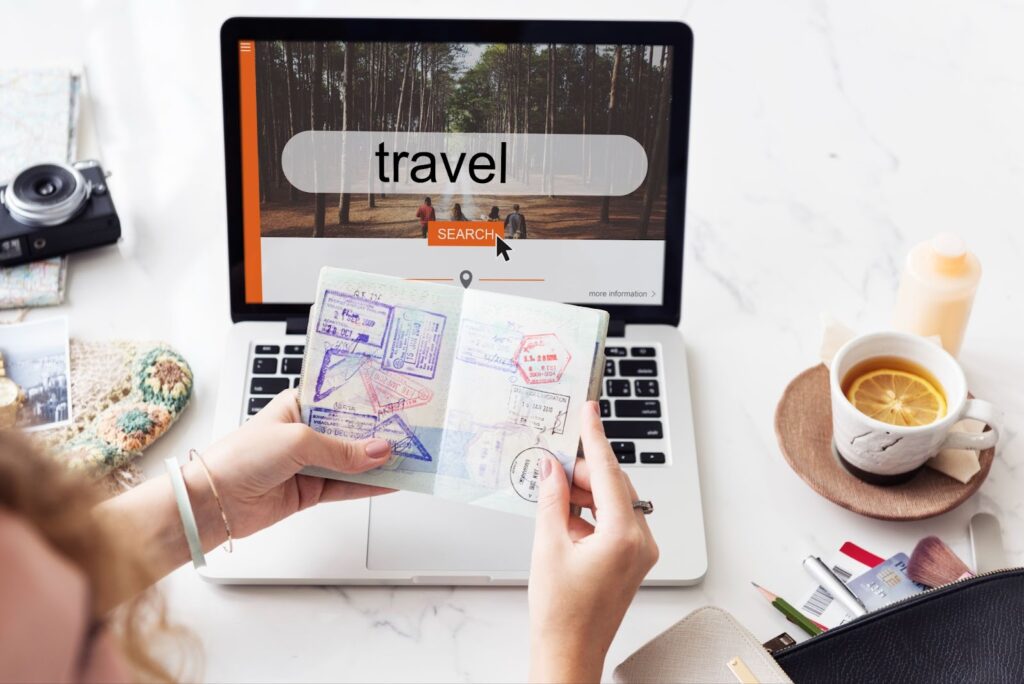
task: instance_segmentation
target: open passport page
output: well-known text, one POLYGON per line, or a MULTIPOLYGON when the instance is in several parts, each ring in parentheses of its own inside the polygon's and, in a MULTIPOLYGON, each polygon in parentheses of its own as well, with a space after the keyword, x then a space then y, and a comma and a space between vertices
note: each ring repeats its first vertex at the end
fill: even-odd
POLYGON ((392 445, 392 455, 382 467, 355 476, 309 467, 305 473, 416 492, 529 516, 535 515, 541 455, 549 454, 558 459, 571 482, 580 436, 580 410, 584 400, 599 396, 608 314, 598 310, 471 289, 332 268, 323 268, 310 317, 300 390, 303 419, 317 431, 350 439, 381 437, 392 445))

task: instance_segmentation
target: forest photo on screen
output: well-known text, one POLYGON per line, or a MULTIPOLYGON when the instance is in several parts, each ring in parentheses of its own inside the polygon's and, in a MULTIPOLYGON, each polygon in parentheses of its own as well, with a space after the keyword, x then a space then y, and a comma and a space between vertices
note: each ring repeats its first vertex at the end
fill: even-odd
POLYGON ((423 195, 386 193, 306 193, 291 185, 281 167, 282 150, 292 137, 304 131, 404 131, 454 133, 625 135, 640 143, 649 161, 645 179, 633 192, 620 196, 505 195, 456 192, 430 197, 437 220, 505 220, 517 204, 531 239, 665 240, 672 48, 646 45, 608 45, 256 41, 256 98, 259 151, 260 224, 262 237, 308 237, 417 238, 422 236, 417 211, 425 201, 423 195))

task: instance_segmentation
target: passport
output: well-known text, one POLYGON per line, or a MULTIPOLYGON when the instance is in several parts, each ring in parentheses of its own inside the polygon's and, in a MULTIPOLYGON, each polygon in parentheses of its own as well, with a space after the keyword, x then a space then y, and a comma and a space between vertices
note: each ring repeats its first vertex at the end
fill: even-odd
POLYGON ((535 515, 541 457, 551 455, 560 463, 570 482, 579 446, 581 405, 599 396, 609 315, 605 311, 473 289, 328 267, 321 270, 309 324, 299 394, 303 420, 316 431, 346 439, 383 438, 391 444, 392 453, 385 465, 361 474, 347 474, 307 467, 303 473, 421 493, 527 516, 535 515))

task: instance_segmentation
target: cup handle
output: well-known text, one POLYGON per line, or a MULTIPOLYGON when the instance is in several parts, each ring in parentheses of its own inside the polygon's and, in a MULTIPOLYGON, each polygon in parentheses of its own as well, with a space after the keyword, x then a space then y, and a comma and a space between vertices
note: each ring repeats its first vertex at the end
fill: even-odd
POLYGON ((941 449, 964 449, 985 450, 995 446, 999 437, 997 411, 994 405, 985 401, 969 398, 959 419, 974 419, 983 422, 989 426, 990 430, 981 433, 949 432, 941 449))

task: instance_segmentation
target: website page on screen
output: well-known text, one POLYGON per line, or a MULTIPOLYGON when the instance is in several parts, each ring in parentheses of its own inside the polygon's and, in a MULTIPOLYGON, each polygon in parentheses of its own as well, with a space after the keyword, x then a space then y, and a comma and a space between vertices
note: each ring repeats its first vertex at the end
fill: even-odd
POLYGON ((246 303, 308 303, 321 266, 329 265, 567 302, 597 305, 661 305, 666 231, 667 167, 673 49, 656 45, 239 41, 245 291, 246 303))

